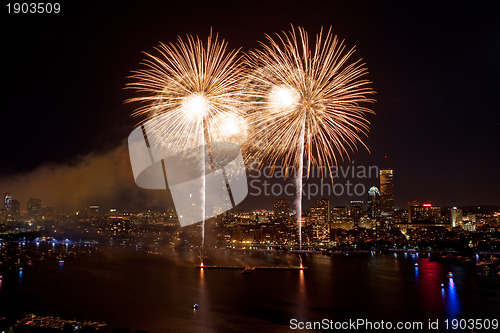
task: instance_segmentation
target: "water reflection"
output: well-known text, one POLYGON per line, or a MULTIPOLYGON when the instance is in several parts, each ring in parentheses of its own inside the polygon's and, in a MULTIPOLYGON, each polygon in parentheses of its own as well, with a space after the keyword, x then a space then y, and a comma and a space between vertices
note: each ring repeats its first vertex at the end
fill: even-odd
POLYGON ((305 283, 304 270, 300 270, 299 273, 299 293, 301 297, 301 300, 304 300, 306 293, 306 287, 305 283))
MULTIPOLYGON (((308 311, 307 300, 307 290, 306 285, 305 274, 304 270, 288 272, 293 275, 298 274, 298 286, 294 301, 295 303, 295 317, 301 318, 305 319, 308 311)), ((293 280, 295 280, 297 277, 295 276, 293 280)))
POLYGON ((445 294, 444 295, 444 299, 446 307, 446 311, 450 319, 452 318, 456 318, 457 316, 460 312, 460 303, 459 301, 455 283, 453 277, 448 278, 448 287, 445 294))
MULTIPOLYGON (((474 306, 482 311, 498 303, 496 297, 493 303, 484 301, 486 293, 468 288, 467 275, 454 267, 454 281, 447 278, 449 266, 429 260, 425 254, 404 259, 404 254, 332 256, 314 254, 302 255, 303 264, 309 270, 258 270, 244 275, 238 270, 196 269, 197 253, 179 253, 178 257, 166 259, 121 251, 114 256, 82 256, 68 261, 63 273, 59 273, 54 261, 47 261, 26 271, 25 282, 19 295, 37 295, 38 303, 25 305, 41 312, 48 307, 60 312, 87 313, 89 318, 99 317, 104 313, 110 325, 122 325, 147 329, 151 332, 162 332, 161 328, 168 327, 170 331, 201 332, 239 331, 241 327, 255 327, 255 331, 286 332, 290 318, 305 320, 320 320, 325 317, 337 320, 355 318, 365 314, 373 319, 386 319, 389 315, 395 319, 422 320, 429 318, 443 318, 465 313, 474 306), (61 304, 69 290, 73 299, 83 299, 82 303, 61 304), (129 288, 125 294, 121 288, 112 288, 128 284, 129 288), (51 274, 32 274, 42 268, 51 274), (197 303, 200 307, 195 311, 192 306, 197 303), (136 308, 138 301, 145 306, 136 308), (459 298, 469 300, 460 304, 459 298), (111 304, 115 310, 107 310, 111 304)), ((216 263, 232 264, 236 259, 254 265, 270 265, 280 264, 301 265, 296 254, 251 253, 219 251, 216 263)), ((5 308, 10 305, 6 292, 11 284, 17 288, 16 284, 7 281, 0 294, 0 303, 5 308)))
MULTIPOLYGON (((198 298, 197 302, 198 302, 196 305, 200 304, 200 306, 207 306, 206 298, 205 283, 205 271, 204 267, 199 269, 198 284, 198 294, 197 298, 198 298)), ((196 315, 198 310, 198 306, 193 306, 193 310, 195 315, 196 315)))
POLYGON ((200 268, 199 271, 199 295, 200 299, 203 299, 205 296, 205 270, 204 268, 200 268))
MULTIPOLYGON (((441 301, 439 292, 441 287, 442 279, 445 274, 443 267, 438 263, 426 258, 419 260, 418 273, 418 288, 421 301, 420 300, 421 306, 425 308, 431 312, 438 313, 444 309, 441 301)), ((415 266, 415 272, 417 272, 417 268, 415 266)))

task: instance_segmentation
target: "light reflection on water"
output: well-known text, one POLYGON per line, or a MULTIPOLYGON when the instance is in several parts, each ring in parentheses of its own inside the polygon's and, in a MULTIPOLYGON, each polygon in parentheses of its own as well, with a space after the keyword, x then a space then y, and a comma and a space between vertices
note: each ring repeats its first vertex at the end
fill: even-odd
MULTIPOLYGON (((147 330, 154 333, 166 327, 175 332, 266 331, 281 332, 289 331, 288 323, 291 318, 300 318, 304 320, 344 320, 364 317, 375 320, 450 318, 466 314, 473 308, 487 312, 500 307, 500 295, 482 292, 478 287, 467 286, 468 275, 457 272, 454 280, 447 280, 448 266, 423 256, 393 255, 371 255, 329 256, 318 254, 302 255, 303 263, 309 270, 256 270, 246 275, 237 270, 199 269, 195 267, 198 262, 195 252, 180 253, 172 252, 164 256, 148 256, 132 251, 67 259, 64 270, 52 263, 34 265, 25 272, 23 289, 19 289, 20 295, 35 295, 32 303, 26 302, 26 307, 40 307, 44 311, 70 318, 75 316, 107 322, 111 325, 147 330), (191 307, 196 303, 200 305, 196 311, 191 307), (440 289, 444 281, 446 288, 440 289)), ((211 264, 277 265, 299 265, 298 255, 290 253, 276 253, 271 251, 263 253, 227 251, 223 250, 207 256, 211 264)), ((3 296, 7 287, 5 282, 0 291, 0 310, 9 306, 9 299, 3 296)), ((23 278, 20 271, 19 284, 23 278)))
POLYGON ((300 270, 299 273, 299 287, 298 300, 298 304, 304 307, 306 306, 306 301, 307 303, 306 297, 307 299, 307 293, 305 279, 305 274, 304 270, 300 270))
POLYGON ((450 319, 457 318, 457 315, 461 314, 460 313, 460 308, 461 308, 455 283, 453 278, 451 276, 448 280, 448 289, 446 290, 444 299, 445 301, 447 313, 450 319))

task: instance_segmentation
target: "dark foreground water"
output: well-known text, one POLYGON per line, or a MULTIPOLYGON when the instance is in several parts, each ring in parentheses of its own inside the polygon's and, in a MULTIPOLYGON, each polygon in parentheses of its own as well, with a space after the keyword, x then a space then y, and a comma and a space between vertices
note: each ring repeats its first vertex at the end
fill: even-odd
MULTIPOLYGON (((447 318, 500 318, 500 291, 498 285, 484 283, 460 266, 451 266, 422 257, 401 254, 372 256, 366 255, 335 256, 331 257, 318 254, 303 255, 304 265, 309 267, 307 271, 256 270, 246 276, 239 270, 201 270, 196 268, 197 256, 194 252, 177 252, 168 250, 162 255, 147 254, 124 249, 105 249, 101 253, 66 259, 64 264, 59 265, 56 260, 47 260, 25 268, 22 274, 13 271, 2 281, 0 293, 0 314, 32 313, 104 322, 108 324, 108 331, 116 327, 126 327, 132 330, 144 329, 150 332, 290 332, 290 320, 295 318, 300 321, 319 321, 326 318, 335 321, 345 321, 363 318, 374 321, 422 321, 426 326, 429 319, 441 320, 440 331, 444 331, 442 323, 447 318), (447 277, 449 270, 454 274, 453 280, 447 277), (196 311, 192 307, 194 303, 200 304, 196 311)), ((210 263, 256 265, 298 265, 297 255, 271 252, 261 253, 220 251, 210 254, 210 263)))

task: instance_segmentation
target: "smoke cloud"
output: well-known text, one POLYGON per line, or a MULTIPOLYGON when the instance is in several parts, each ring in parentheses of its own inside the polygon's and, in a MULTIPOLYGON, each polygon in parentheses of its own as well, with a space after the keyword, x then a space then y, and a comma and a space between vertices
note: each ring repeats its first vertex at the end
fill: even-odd
POLYGON ((15 199, 21 201, 21 210, 26 210, 26 203, 31 198, 37 198, 42 200, 42 205, 49 205, 65 209, 79 209, 90 204, 100 205, 107 208, 130 209, 149 209, 164 210, 173 208, 172 200, 168 190, 145 190, 138 187, 134 181, 131 168, 127 145, 124 141, 120 146, 103 153, 92 153, 78 158, 68 164, 48 164, 26 173, 13 175, 7 178, 0 179, 0 188, 9 189, 15 199))

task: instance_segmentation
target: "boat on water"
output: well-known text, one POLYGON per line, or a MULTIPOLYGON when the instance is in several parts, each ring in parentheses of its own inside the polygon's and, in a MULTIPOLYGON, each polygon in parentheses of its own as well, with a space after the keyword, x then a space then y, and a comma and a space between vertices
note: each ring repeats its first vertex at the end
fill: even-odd
POLYGON ((245 267, 243 271, 242 270, 242 274, 248 274, 255 270, 255 267, 245 267))
POLYGON ((193 305, 193 309, 197 309, 199 306, 197 303, 193 305))
POLYGON ((476 266, 488 266, 493 264, 493 261, 483 260, 485 261, 482 261, 476 264, 476 266))

